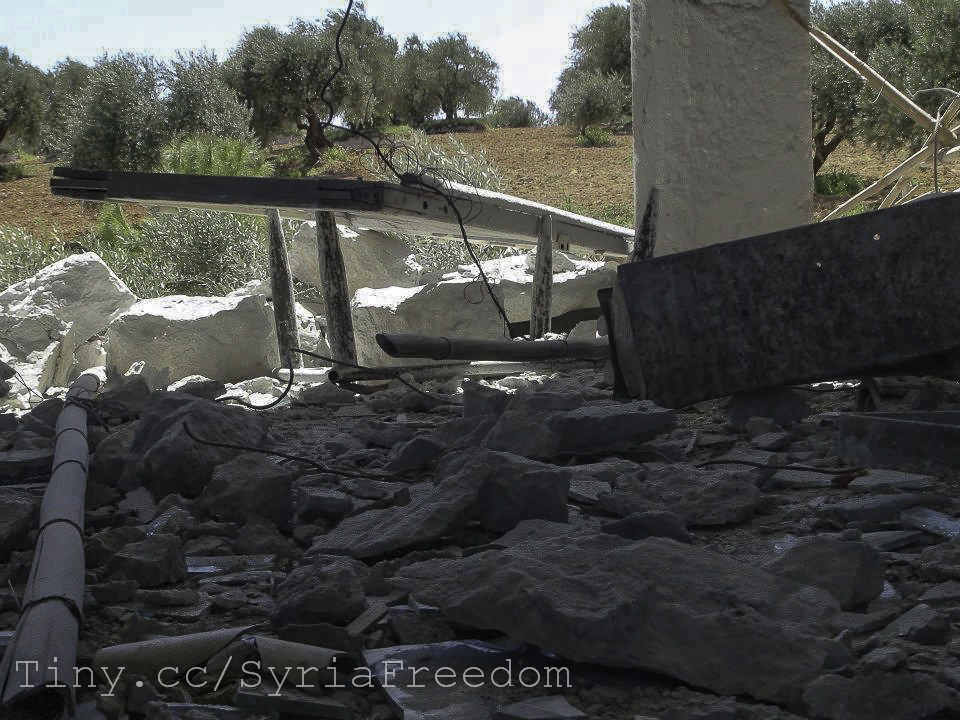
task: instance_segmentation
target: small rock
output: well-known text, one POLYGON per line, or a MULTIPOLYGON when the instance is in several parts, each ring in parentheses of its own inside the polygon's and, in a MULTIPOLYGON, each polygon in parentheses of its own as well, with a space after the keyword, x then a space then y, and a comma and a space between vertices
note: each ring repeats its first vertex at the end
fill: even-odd
POLYGON ((812 409, 794 390, 782 388, 742 393, 731 397, 725 410, 726 417, 735 427, 742 428, 749 419, 755 417, 767 418, 784 428, 812 414, 812 409))
POLYGON ((182 393, 209 400, 214 400, 224 394, 226 387, 224 383, 218 380, 214 380, 198 375, 192 375, 181 379, 168 386, 167 391, 182 393))
POLYGON ((444 445, 432 438, 420 436, 393 448, 389 454, 386 469, 392 472, 399 473, 426 470, 433 462, 445 449, 444 445))
POLYGON ((885 646, 874 649, 862 658, 859 664, 859 669, 865 673, 870 674, 876 672, 887 672, 895 669, 903 663, 907 658, 906 652, 900 648, 889 646, 885 646))
POLYGON ((791 437, 789 433, 783 432, 772 432, 768 433, 764 433, 752 438, 751 444, 758 449, 772 451, 779 451, 784 449, 791 443, 791 437))
POLYGON ((237 537, 230 545, 235 553, 242 555, 276 555, 280 557, 297 557, 301 553, 290 540, 283 536, 272 522, 255 514, 249 514, 245 525, 241 528, 237 537))
POLYGON ((128 578, 136 581, 141 587, 150 588, 184 580, 187 576, 187 566, 179 539, 172 535, 155 535, 134 543, 127 545, 109 559, 106 570, 111 574, 119 572, 128 578))
POLYGON ((774 434, 783 432, 783 428, 775 421, 768 417, 758 416, 754 416, 747 419, 743 424, 743 430, 747 437, 752 440, 757 437, 767 434, 774 434))
POLYGON ((949 618, 925 604, 920 604, 905 613, 891 623, 876 635, 882 640, 887 641, 897 638, 924 645, 944 645, 949 641, 952 633, 952 626, 949 618))
POLYGON ((87 586, 97 603, 104 605, 126 602, 132 600, 136 597, 138 586, 136 582, 132 580, 116 580, 87 586))
POLYGON ((137 599, 147 605, 158 607, 184 607, 192 605, 199 602, 200 596, 198 592, 191 588, 166 588, 162 589, 140 590, 136 595, 137 599))
POLYGON ((320 517, 334 519, 339 519, 351 513, 353 509, 353 500, 345 494, 336 490, 330 490, 312 487, 298 489, 296 506, 298 519, 302 523, 309 523, 320 517))
POLYGON ((847 486, 852 489, 866 490, 885 489, 890 488, 906 490, 921 490, 928 489, 936 485, 938 479, 932 476, 881 469, 871 469, 866 474, 856 478, 847 486))
POLYGON ((157 508, 152 496, 149 491, 142 487, 127 492, 124 498, 118 504, 119 509, 127 512, 136 519, 137 523, 141 524, 145 524, 149 523, 157 517, 157 508))
POLYGON ((314 558, 310 565, 303 565, 293 569, 279 586, 276 595, 275 621, 281 624, 308 624, 329 622, 338 625, 346 625, 367 609, 362 580, 355 567, 348 559, 340 557, 314 558))
POLYGON ((883 591, 886 567, 879 553, 864 543, 856 541, 844 541, 821 537, 814 537, 791 548, 779 557, 764 565, 764 569, 803 584, 821 588, 829 592, 840 604, 842 609, 849 610, 872 601, 883 591))
POLYGON ((550 413, 545 416, 546 425, 559 439, 561 451, 570 452, 594 452, 608 450, 621 450, 651 439, 661 433, 671 430, 676 424, 676 413, 672 410, 662 408, 649 401, 634 401, 626 403, 589 404, 567 412, 550 413))
POLYGON ((943 513, 924 507, 913 507, 902 512, 900 518, 904 525, 922 530, 938 536, 950 539, 960 537, 960 521, 943 513))
POLYGON ((648 537, 666 537, 685 543, 692 543, 692 537, 681 520, 676 514, 666 511, 659 511, 655 510, 630 514, 622 519, 601 524, 602 531, 631 540, 638 540, 648 537))
POLYGON ((511 400, 511 395, 501 390, 491 387, 483 382, 464 379, 461 386, 463 390, 463 400, 462 409, 463 417, 474 417, 486 415, 501 415, 511 400))
POLYGON ((278 526, 285 527, 291 523, 293 514, 292 497, 292 476, 290 472, 259 453, 244 453, 214 469, 210 483, 204 489, 198 499, 198 506, 205 509, 217 520, 239 523, 245 522, 248 515, 254 513, 269 520, 278 526))
POLYGON ((110 528, 95 534, 85 543, 85 559, 88 567, 92 567, 106 563, 123 547, 144 540, 148 534, 141 528, 126 526, 127 527, 110 528))
POLYGON ((922 720, 946 708, 950 701, 950 696, 945 687, 929 676, 919 673, 878 672, 868 675, 862 675, 849 678, 832 674, 822 676, 807 686, 803 693, 803 700, 813 720, 922 720))

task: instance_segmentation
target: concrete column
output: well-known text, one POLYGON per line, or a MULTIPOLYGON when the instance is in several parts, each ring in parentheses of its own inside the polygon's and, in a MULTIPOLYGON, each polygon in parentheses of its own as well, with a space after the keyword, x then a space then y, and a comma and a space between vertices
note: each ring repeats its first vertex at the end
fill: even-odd
MULTIPOLYGON (((660 190, 654 254, 658 256, 812 222, 812 156, 809 42, 806 33, 772 0, 631 0, 631 32, 636 218, 642 219, 652 187, 660 190)), ((789 0, 805 16, 809 16, 809 0, 789 0)))

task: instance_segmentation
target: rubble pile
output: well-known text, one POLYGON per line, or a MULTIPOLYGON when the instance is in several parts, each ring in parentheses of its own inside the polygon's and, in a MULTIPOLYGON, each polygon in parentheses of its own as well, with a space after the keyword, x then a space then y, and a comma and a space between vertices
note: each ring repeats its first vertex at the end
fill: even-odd
MULTIPOLYGON (((266 296, 253 290, 204 303, 174 298, 137 302, 90 256, 47 272, 47 276, 101 278, 95 292, 76 302, 28 282, 3 293, 19 343, 4 344, 7 362, 28 380, 76 374, 86 339, 107 327, 107 361, 139 343, 154 344, 163 367, 144 362, 130 374, 115 371, 88 411, 90 449, 84 518, 85 592, 75 686, 81 718, 163 720, 322 718, 458 720, 577 718, 595 720, 928 720, 960 716, 960 525, 956 475, 900 468, 886 452, 877 467, 848 458, 869 458, 869 439, 842 430, 861 396, 852 384, 755 392, 674 410, 646 401, 617 399, 601 372, 577 368, 479 381, 457 377, 427 382, 423 392, 381 383, 362 395, 329 384, 297 385, 281 406, 260 412, 222 399, 224 394, 260 404, 280 396, 285 383, 262 374, 273 359, 266 296), (174 314, 189 328, 212 327, 200 352, 176 353, 174 314), (27 326, 50 315, 53 329, 30 346, 27 326), (171 366, 190 370, 186 377, 170 377, 171 366), (237 337, 253 349, 238 354, 237 337)), ((17 624, 37 541, 42 502, 53 459, 57 419, 65 404, 51 384, 13 392, 11 405, 28 411, 0 413, 0 620, 7 640, 17 624)), ((946 419, 960 407, 960 387, 945 380, 889 380, 872 395, 888 411, 936 411, 946 419)))
MULTIPOLYGON (((79 690, 91 718, 212 718, 328 717, 335 718, 554 718, 915 719, 950 716, 960 710, 960 648, 952 633, 960 614, 960 507, 953 478, 874 469, 845 474, 836 452, 836 420, 853 402, 854 391, 805 395, 808 416, 785 425, 762 415, 731 423, 721 403, 704 403, 679 413, 644 402, 617 402, 592 370, 436 385, 449 402, 390 387, 362 397, 341 390, 323 403, 259 412, 210 400, 203 382, 184 383, 179 391, 152 391, 141 376, 119 381, 98 399, 86 500, 86 595, 78 663, 96 668, 96 686, 79 690), (258 447, 302 458, 302 463, 256 452, 258 447), (246 448, 212 447, 190 437, 246 448), (425 682, 410 682, 410 670, 421 672, 425 682)), ((0 544, 4 551, 3 627, 14 629, 18 596, 29 571, 59 400, 48 400, 8 424, 3 436, 0 544)), ((729 405, 730 417, 742 417, 742 398, 729 405)), ((904 404, 920 391, 899 391, 904 404)), ((958 399, 949 387, 945 407, 958 399)))

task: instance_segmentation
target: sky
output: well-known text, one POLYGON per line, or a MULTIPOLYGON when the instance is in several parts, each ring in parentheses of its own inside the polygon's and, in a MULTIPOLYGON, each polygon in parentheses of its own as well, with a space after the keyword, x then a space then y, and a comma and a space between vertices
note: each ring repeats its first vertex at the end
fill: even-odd
MULTIPOLYGON (((67 56, 89 63, 105 51, 141 51, 167 59, 178 49, 210 48, 223 58, 247 28, 266 23, 284 27, 297 17, 312 19, 323 16, 329 8, 342 9, 347 1, 319 0, 309 3, 286 0, 127 0, 0 0, 0 45, 6 45, 19 56, 45 70, 67 56)), ((491 54, 501 65, 501 96, 517 95, 535 100, 543 109, 569 52, 569 38, 572 27, 581 24, 591 9, 609 4, 609 0, 382 0, 366 0, 367 14, 378 19, 388 33, 400 40, 415 32, 425 41, 450 31, 466 33, 472 42, 491 54)))

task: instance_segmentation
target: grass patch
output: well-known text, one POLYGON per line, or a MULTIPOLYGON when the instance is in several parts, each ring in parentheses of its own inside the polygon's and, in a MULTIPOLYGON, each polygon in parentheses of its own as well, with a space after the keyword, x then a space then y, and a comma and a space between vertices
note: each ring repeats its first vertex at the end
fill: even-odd
POLYGON ((607 147, 615 144, 612 134, 604 129, 596 127, 586 127, 582 133, 577 136, 575 141, 578 146, 583 147, 607 147))
POLYGON ((830 171, 817 174, 814 179, 815 192, 820 195, 835 196, 846 196, 853 195, 868 186, 868 180, 854 173, 843 171, 830 171))

